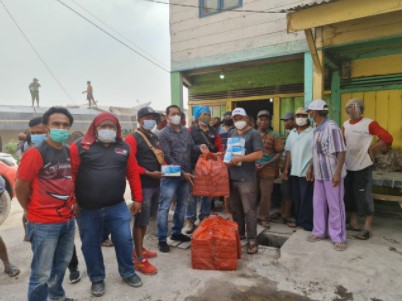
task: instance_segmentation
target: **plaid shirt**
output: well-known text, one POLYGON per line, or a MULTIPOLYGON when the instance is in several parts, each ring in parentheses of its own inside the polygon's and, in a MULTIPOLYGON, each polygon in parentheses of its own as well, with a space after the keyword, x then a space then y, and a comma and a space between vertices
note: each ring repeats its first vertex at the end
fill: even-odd
POLYGON ((170 165, 177 165, 181 166, 182 171, 187 172, 191 172, 191 164, 192 152, 199 148, 199 146, 194 144, 194 142, 189 131, 186 127, 181 126, 179 131, 175 131, 172 127, 168 125, 159 133, 158 137, 163 151, 165 156, 165 162, 170 165))

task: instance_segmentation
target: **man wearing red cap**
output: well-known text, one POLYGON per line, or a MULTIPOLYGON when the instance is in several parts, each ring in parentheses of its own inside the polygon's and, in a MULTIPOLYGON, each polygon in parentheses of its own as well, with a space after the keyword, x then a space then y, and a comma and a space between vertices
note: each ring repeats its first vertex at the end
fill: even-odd
POLYGON ((133 242, 130 227, 131 217, 126 205, 124 198, 127 177, 132 193, 133 203, 131 208, 134 215, 141 212, 142 192, 137 162, 134 154, 129 145, 122 140, 121 127, 117 118, 111 113, 105 112, 96 116, 84 137, 71 145, 71 155, 72 175, 75 182, 75 192, 80 211, 77 221, 82 242, 82 249, 87 268, 88 275, 92 283, 91 291, 94 296, 100 296, 104 294, 105 286, 104 282, 105 272, 101 248, 102 233, 105 226, 109 229, 116 252, 120 276, 131 286, 138 287, 142 285, 141 279, 135 272, 132 259, 133 249, 133 242))

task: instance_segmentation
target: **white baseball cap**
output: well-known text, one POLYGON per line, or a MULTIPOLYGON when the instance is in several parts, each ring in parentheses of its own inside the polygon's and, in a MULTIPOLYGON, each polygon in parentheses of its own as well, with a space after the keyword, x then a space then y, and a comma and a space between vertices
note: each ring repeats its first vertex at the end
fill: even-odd
POLYGON ((319 99, 317 100, 313 100, 308 106, 307 111, 328 111, 328 106, 326 102, 323 100, 319 99))
POLYGON ((232 117, 236 116, 234 115, 247 116, 246 111, 242 108, 235 108, 232 113, 232 117))

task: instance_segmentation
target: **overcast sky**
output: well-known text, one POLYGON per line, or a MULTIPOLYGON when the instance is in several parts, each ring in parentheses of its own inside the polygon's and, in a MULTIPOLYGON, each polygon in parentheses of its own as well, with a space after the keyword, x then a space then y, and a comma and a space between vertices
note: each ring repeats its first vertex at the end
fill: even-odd
MULTIPOLYGON (((0 3, 0 105, 30 105, 31 101, 28 86, 34 77, 38 78, 41 85, 40 96, 42 106, 77 104, 85 104, 85 95, 80 93, 86 89, 86 80, 92 80, 95 99, 103 106, 133 106, 137 104, 137 98, 141 102, 152 101, 152 106, 156 109, 162 109, 170 103, 170 80, 169 73, 160 69, 117 42, 59 3, 55 0, 2 0, 15 19, 57 78, 72 97, 73 101, 69 99, 35 54, 5 11, 0 3)), ((170 69, 169 20, 169 6, 138 0, 61 0, 118 37, 118 35, 77 6, 74 1, 126 37, 149 56, 153 57, 167 68, 170 69)))

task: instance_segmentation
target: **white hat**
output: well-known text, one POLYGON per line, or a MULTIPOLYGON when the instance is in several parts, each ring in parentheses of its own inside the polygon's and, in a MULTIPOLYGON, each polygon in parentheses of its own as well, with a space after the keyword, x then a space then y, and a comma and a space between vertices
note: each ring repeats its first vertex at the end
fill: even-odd
POLYGON ((232 117, 236 115, 245 116, 247 116, 246 111, 242 108, 235 108, 232 113, 232 117))
POLYGON ((323 100, 319 99, 320 100, 313 100, 308 106, 307 111, 328 111, 328 107, 327 103, 323 100))

